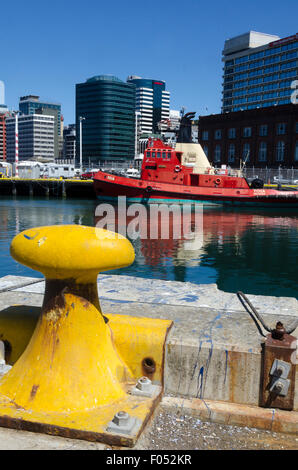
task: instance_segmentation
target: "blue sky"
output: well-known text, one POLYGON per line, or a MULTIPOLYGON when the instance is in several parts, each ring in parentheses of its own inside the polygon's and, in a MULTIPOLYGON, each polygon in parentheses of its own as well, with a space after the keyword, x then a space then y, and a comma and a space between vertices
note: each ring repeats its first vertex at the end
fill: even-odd
POLYGON ((40 95, 42 99, 61 103, 66 125, 74 122, 75 102, 75 85, 94 75, 113 74, 124 80, 131 74, 165 80, 171 95, 171 109, 180 109, 182 105, 189 111, 195 111, 199 114, 214 113, 220 112, 222 63, 221 54, 225 39, 252 30, 269 33, 283 37, 297 33, 298 0, 252 0, 248 1, 236 0, 223 1, 189 0, 165 0, 146 2, 131 0, 126 1, 74 0, 52 0, 48 2, 31 0, 15 2, 3 2, 1 6, 1 36, 2 40, 0 78, 6 85, 6 104, 11 108, 16 109, 19 97, 30 93, 40 95))

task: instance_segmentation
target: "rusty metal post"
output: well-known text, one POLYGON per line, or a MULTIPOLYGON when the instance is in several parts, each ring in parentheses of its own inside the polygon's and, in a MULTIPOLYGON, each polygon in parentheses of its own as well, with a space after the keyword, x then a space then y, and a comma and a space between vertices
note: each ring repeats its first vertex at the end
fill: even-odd
POLYGON ((277 408, 285 410, 293 410, 294 405, 295 385, 297 338, 287 333, 284 328, 282 323, 278 322, 275 329, 271 333, 267 335, 266 339, 263 344, 262 359, 261 385, 260 402, 260 406, 273 408, 277 408))

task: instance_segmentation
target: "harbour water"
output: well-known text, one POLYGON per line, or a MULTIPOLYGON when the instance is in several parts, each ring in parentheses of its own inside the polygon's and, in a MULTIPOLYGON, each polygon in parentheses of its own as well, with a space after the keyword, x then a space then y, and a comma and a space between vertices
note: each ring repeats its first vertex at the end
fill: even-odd
MULTIPOLYGON (((284 296, 298 298, 297 291, 298 265, 297 261, 298 239, 298 211, 292 210, 262 209, 230 209, 213 206, 204 208, 202 215, 202 225, 191 241, 172 238, 172 229, 168 239, 158 238, 153 240, 140 238, 132 240, 136 254, 135 262, 131 266, 111 273, 168 280, 186 281, 198 284, 216 283, 219 289, 228 292, 235 292, 239 290, 253 294, 284 296)), ((41 277, 41 274, 15 262, 9 254, 9 248, 12 238, 21 231, 31 227, 55 224, 80 224, 94 226, 96 222, 95 211, 98 201, 91 200, 47 199, 2 197, 0 205, 0 277, 8 274, 41 277)), ((170 218, 171 224, 176 223, 170 218)))

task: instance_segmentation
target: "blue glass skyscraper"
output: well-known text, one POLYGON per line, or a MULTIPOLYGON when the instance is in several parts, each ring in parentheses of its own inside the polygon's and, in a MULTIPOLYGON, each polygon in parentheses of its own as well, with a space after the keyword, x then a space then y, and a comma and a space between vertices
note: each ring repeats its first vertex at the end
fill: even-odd
POLYGON ((77 150, 77 159, 79 159, 80 140, 79 117, 85 118, 82 124, 82 152, 83 162, 91 162, 96 164, 101 160, 105 160, 122 161, 134 158, 135 150, 135 88, 133 84, 129 84, 122 81, 116 77, 109 75, 101 75, 90 78, 85 82, 76 85, 76 120, 77 150))

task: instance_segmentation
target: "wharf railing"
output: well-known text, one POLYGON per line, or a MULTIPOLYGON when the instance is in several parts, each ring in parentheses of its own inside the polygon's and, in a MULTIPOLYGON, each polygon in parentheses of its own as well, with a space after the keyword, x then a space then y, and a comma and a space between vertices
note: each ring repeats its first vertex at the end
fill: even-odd
POLYGON ((298 182, 298 169, 293 168, 263 168, 252 167, 248 168, 244 168, 243 173, 246 178, 250 180, 258 178, 263 180, 267 184, 272 184, 280 182, 280 183, 297 184, 298 182))

